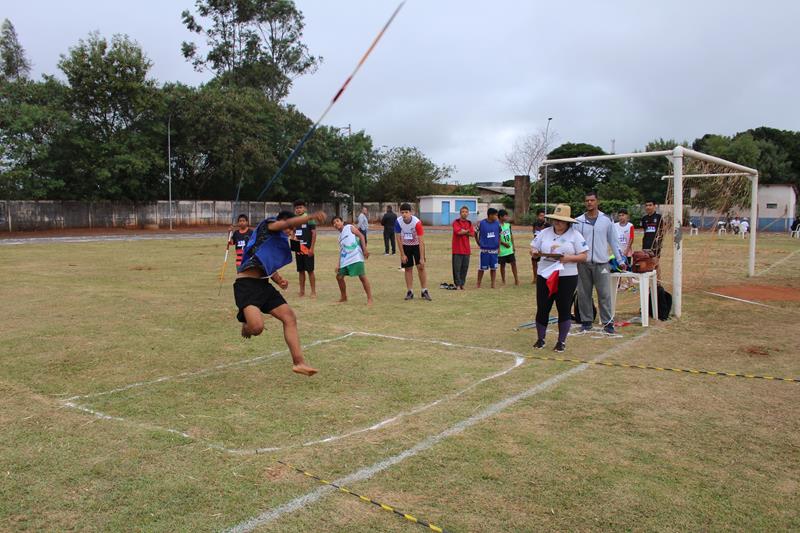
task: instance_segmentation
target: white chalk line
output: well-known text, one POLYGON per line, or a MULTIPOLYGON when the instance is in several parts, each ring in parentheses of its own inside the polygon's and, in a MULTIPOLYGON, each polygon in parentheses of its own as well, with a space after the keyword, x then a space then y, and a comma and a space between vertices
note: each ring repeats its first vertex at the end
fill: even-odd
POLYGON ((707 291, 703 291, 703 293, 718 297, 732 300, 753 305, 776 309, 780 309, 778 307, 772 306, 758 302, 739 298, 726 295, 718 293, 707 291))
POLYGON ((800 253, 800 249, 798 249, 778 261, 765 269, 759 272, 755 273, 755 277, 761 276, 776 267, 787 261, 791 258, 798 253, 800 253))
POLYGON ((149 423, 144 423, 106 413, 76 402, 77 399, 88 399, 117 393, 139 387, 144 387, 182 378, 189 378, 207 375, 233 367, 265 360, 287 352, 286 350, 263 356, 220 365, 213 367, 135 383, 106 391, 91 394, 74 396, 59 401, 63 406, 79 410, 101 419, 122 422, 142 429, 166 432, 184 437, 188 439, 206 442, 210 448, 234 455, 251 455, 333 442, 367 432, 379 430, 403 418, 421 413, 442 403, 459 397, 488 381, 502 377, 524 363, 525 359, 521 353, 493 348, 457 344, 446 341, 419 339, 364 332, 351 332, 335 338, 319 340, 309 344, 304 349, 322 344, 343 340, 356 335, 383 338, 395 340, 443 345, 449 347, 483 351, 513 356, 515 360, 511 366, 489 376, 482 378, 463 389, 428 403, 394 415, 369 426, 344 433, 302 443, 279 446, 265 446, 254 448, 230 448, 195 437, 181 430, 149 423))
MULTIPOLYGON (((520 393, 494 403, 476 414, 459 422, 439 433, 426 438, 407 450, 333 481, 335 485, 346 486, 369 479, 375 475, 405 460, 431 448, 443 440, 459 433, 497 414, 516 403, 547 390, 569 377, 588 369, 590 365, 584 363, 556 375, 520 393)), ((274 521, 285 515, 309 506, 336 489, 329 486, 324 486, 309 492, 275 508, 267 510, 260 514, 236 525, 227 530, 230 533, 245 533, 274 521)), ((620 349, 648 336, 652 330, 647 330, 641 335, 615 346, 591 361, 598 362, 608 358, 620 349)))

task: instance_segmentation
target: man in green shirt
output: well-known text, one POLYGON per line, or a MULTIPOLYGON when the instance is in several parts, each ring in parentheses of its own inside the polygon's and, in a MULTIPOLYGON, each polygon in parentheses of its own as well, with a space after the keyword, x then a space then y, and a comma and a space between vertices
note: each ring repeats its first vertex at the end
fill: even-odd
POLYGON ((514 243, 511 225, 509 221, 510 217, 508 213, 504 208, 498 211, 498 216, 501 226, 500 241, 500 245, 498 257, 500 268, 501 278, 502 284, 505 284, 505 265, 510 263, 515 282, 515 285, 519 285, 517 266, 514 251, 514 243))

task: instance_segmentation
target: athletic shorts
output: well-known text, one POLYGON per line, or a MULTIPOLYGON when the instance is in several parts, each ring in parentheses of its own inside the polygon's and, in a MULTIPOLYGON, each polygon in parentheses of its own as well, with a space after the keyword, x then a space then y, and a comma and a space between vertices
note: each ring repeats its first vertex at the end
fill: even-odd
POLYGON ((488 252, 481 250, 480 255, 480 270, 496 270, 499 264, 498 259, 498 254, 495 252, 488 252))
POLYGON ((295 259, 297 272, 314 272, 315 264, 315 256, 311 256, 303 254, 295 254, 295 259))
POLYGON ((514 253, 503 256, 499 256, 499 264, 501 265, 508 264, 512 264, 516 262, 515 255, 514 253))
POLYGON ((258 307, 262 313, 268 314, 272 310, 286 303, 284 298, 268 280, 256 278, 237 278, 233 285, 235 301, 239 311, 237 315, 237 320, 242 323, 246 322, 243 311, 247 306, 252 305, 258 307))
POLYGON ((419 265, 421 257, 419 245, 403 245, 403 253, 406 257, 406 262, 401 264, 401 268, 412 268, 415 264, 419 265))
POLYGON ((358 261, 360 262, 353 263, 347 266, 339 268, 339 276, 346 277, 356 277, 361 276, 366 274, 364 261, 358 261))

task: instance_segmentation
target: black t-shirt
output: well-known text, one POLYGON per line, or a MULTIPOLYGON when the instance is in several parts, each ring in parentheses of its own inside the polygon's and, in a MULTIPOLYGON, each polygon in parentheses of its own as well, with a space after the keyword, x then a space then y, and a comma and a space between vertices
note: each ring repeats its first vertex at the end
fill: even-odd
POLYGON ((642 248, 645 250, 651 249, 656 250, 661 248, 661 233, 663 222, 661 215, 655 212, 653 215, 644 215, 641 220, 641 225, 644 230, 644 234, 642 244, 642 248))
POLYGON ((242 232, 238 230, 234 231, 231 236, 231 244, 235 245, 236 251, 242 250, 253 233, 253 229, 247 229, 246 231, 242 232))
POLYGON ((533 223, 533 227, 532 229, 534 237, 540 233, 543 230, 548 227, 552 227, 550 223, 546 221, 540 223, 538 220, 533 223))
POLYGON ((308 222, 298 227, 294 230, 295 234, 295 238, 301 243, 307 247, 310 247, 312 243, 313 232, 316 230, 316 222, 310 219, 308 222))
POLYGON ((385 232, 389 232, 394 233, 394 229, 395 223, 398 217, 393 211, 391 212, 386 212, 383 216, 381 220, 381 224, 383 227, 385 232))

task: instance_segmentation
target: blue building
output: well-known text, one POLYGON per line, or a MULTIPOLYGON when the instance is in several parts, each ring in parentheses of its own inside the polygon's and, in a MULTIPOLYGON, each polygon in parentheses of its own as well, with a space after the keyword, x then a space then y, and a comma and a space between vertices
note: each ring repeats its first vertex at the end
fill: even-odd
POLYGON ((442 195, 419 196, 419 209, 418 216, 425 225, 450 225, 454 220, 458 218, 460 209, 465 206, 470 210, 470 217, 474 222, 478 215, 478 209, 479 197, 475 196, 442 195))

